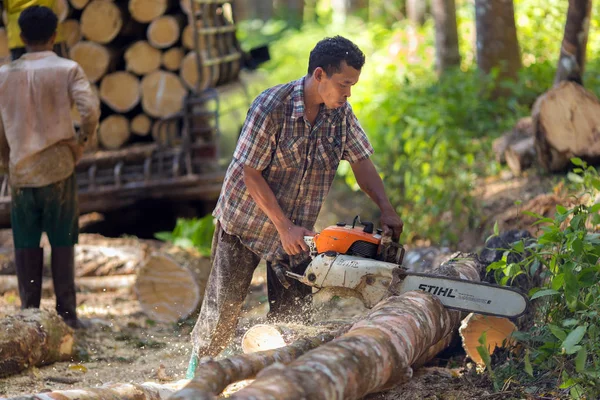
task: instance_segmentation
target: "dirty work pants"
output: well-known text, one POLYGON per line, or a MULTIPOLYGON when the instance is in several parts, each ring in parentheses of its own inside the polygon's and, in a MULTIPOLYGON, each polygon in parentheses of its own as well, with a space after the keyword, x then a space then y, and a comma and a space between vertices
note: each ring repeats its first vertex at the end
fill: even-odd
POLYGON ((41 299, 43 264, 43 250, 40 246, 41 235, 45 231, 51 246, 51 268, 56 300, 56 311, 68 322, 76 320, 76 299, 74 279, 74 246, 78 241, 78 203, 75 174, 72 174, 68 179, 42 187, 12 188, 11 198, 11 222, 15 252, 16 267, 22 308, 39 308, 41 299))
MULTIPOLYGON (((193 350, 187 375, 193 378, 198 359, 205 356, 215 357, 226 347, 234 335, 243 304, 250 286, 253 274, 260 261, 260 257, 244 246, 237 237, 226 233, 217 221, 212 244, 212 267, 198 318, 192 334, 193 350)), ((304 298, 311 293, 311 288, 296 281, 289 280, 291 286, 286 290, 276 278, 268 262, 267 269, 267 280, 269 303, 269 318, 276 318, 290 312, 300 315, 305 305, 304 298)), ((295 268, 294 272, 303 273, 307 266, 308 262, 295 268)))

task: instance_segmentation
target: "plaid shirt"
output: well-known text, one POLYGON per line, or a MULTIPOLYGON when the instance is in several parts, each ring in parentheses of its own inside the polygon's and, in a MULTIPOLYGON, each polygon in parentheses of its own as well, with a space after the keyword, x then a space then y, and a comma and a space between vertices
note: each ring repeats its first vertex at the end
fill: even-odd
MULTIPOLYGON (((283 212, 294 224, 312 230, 323 203, 334 179, 340 159, 353 163, 366 159, 374 152, 349 103, 337 109, 328 109, 322 105, 313 127, 304 118, 304 77, 295 81, 267 89, 254 100, 248 113, 230 165, 227 171, 220 196, 213 214, 220 222, 226 233, 239 237, 244 245, 266 260, 271 261, 287 258, 275 226, 250 196, 243 179, 243 166, 246 165, 260 171, 273 192, 283 212)), ((305 258, 306 254, 294 257, 290 260, 293 265, 305 258)))

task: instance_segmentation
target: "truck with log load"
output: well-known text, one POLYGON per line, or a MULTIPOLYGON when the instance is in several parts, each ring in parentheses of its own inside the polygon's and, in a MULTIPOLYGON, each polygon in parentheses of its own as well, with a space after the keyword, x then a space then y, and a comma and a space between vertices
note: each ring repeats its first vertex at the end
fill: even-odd
MULTIPOLYGON (((219 137, 220 95, 226 87, 240 84, 240 74, 245 56, 237 39, 232 1, 218 0, 118 0, 109 2, 102 0, 57 0, 58 17, 65 37, 69 57, 81 65, 99 97, 101 105, 101 119, 95 140, 90 143, 76 168, 80 213, 115 211, 133 205, 141 200, 156 199, 183 201, 215 202, 225 173, 219 162, 219 137)), ((0 227, 10 227, 10 189, 7 175, 0 175, 0 227)), ((0 61, 9 62, 10 57, 6 43, 6 30, 0 26, 0 61)), ((74 107, 72 113, 76 128, 79 118, 74 107)))

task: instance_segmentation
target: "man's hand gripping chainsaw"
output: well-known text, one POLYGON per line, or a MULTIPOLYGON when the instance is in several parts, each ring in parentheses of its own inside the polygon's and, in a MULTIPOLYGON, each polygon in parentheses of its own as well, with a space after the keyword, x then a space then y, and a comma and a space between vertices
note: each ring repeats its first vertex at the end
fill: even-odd
POLYGON ((327 228, 313 237, 305 237, 312 259, 304 274, 300 275, 287 270, 280 271, 286 276, 297 280, 313 288, 314 292, 327 287, 342 287, 351 289, 360 294, 366 307, 371 308, 392 291, 397 295, 413 290, 423 290, 437 297, 446 307, 471 312, 512 318, 520 316, 527 310, 528 298, 517 290, 508 287, 441 276, 411 272, 402 267, 404 248, 389 237, 381 235, 381 230, 373 231, 373 224, 369 222, 359 223, 365 228, 357 227, 358 216, 350 226, 342 223, 327 228))

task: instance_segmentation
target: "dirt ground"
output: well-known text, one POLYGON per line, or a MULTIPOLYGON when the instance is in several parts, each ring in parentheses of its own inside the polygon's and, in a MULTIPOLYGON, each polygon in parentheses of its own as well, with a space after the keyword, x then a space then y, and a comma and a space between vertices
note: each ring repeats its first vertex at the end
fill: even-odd
MULTIPOLYGON (((87 331, 77 331, 78 349, 77 360, 27 370, 17 375, 0 380, 0 396, 9 397, 62 389, 88 388, 110 383, 168 382, 184 378, 191 350, 190 333, 196 321, 192 319, 176 324, 162 324, 154 322, 143 313, 131 288, 116 292, 94 293, 78 293, 78 313, 92 325, 87 331)), ((427 367, 415 372, 415 377, 411 382, 386 392, 367 396, 368 400, 459 399, 509 398, 493 394, 486 379, 467 372, 464 354, 458 350, 451 354, 442 354, 427 367)), ((506 176, 479 185, 479 197, 488 218, 486 225, 471 235, 470 241, 461 244, 461 248, 482 246, 482 231, 490 229, 495 219, 499 219, 503 228, 528 228, 515 215, 515 201, 522 201, 522 210, 527 203, 545 193, 552 193, 553 179, 534 176, 521 178, 506 176)), ((267 310, 266 303, 264 266, 257 270, 244 307, 244 314, 237 333, 238 340, 248 326, 262 321, 267 310)), ((347 218, 362 208, 362 201, 345 208, 340 208, 339 199, 333 194, 328 200, 320 223, 325 224, 343 215, 347 218)), ((17 312, 19 305, 18 294, 13 291, 0 296, 0 317, 17 312)), ((42 308, 52 309, 54 305, 54 296, 45 296, 42 301, 42 308)), ((10 231, 4 231, 0 236, 10 235, 10 231)))

